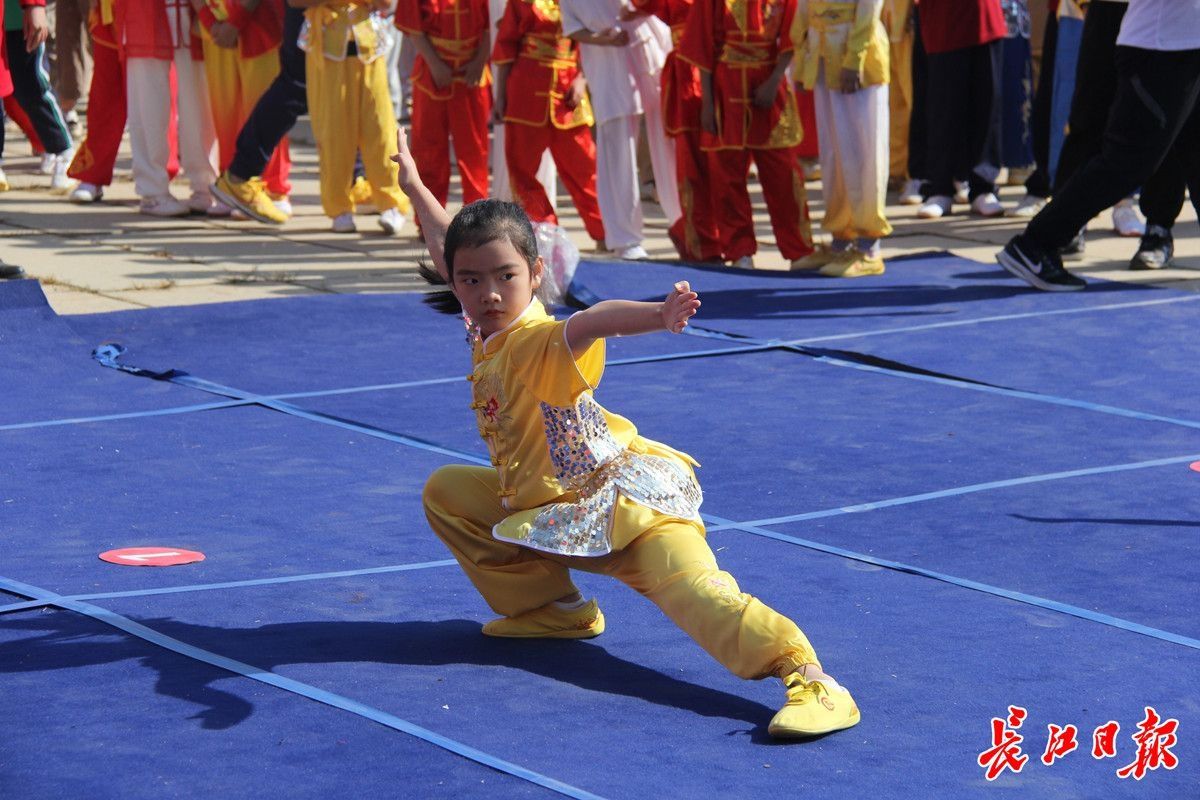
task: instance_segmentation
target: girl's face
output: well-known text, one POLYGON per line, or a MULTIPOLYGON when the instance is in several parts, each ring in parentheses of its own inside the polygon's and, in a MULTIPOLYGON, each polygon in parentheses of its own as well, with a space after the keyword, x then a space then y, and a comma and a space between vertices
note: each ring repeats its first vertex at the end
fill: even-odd
POLYGON ((540 257, 531 268, 506 236, 475 247, 461 247, 455 252, 452 290, 460 303, 485 337, 507 327, 526 309, 542 279, 543 265, 540 257))

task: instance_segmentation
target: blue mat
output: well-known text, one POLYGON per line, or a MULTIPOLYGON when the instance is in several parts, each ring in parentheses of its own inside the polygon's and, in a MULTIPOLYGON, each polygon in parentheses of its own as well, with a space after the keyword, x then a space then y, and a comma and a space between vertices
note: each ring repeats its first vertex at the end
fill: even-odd
POLYGON ((781 697, 777 682, 743 682, 727 674, 644 600, 613 582, 580 574, 580 588, 601 600, 610 628, 594 642, 506 642, 478 635, 490 612, 426 526, 419 488, 437 465, 482 457, 470 411, 460 322, 433 314, 413 296, 337 296, 55 318, 28 282, 0 286, 0 333, 28 340, 0 357, 14 399, 0 425, 0 553, 0 674, 13 691, 0 767, 4 788, 17 797, 377 796, 448 797, 860 797, 966 797, 1008 789, 1027 797, 1186 797, 1200 778, 1189 733, 1200 720, 1190 685, 1200 660, 1193 571, 1196 525, 1188 516, 1200 443, 1193 429, 1142 412, 1184 415, 1185 370, 1170 362, 1168 347, 1118 348, 1148 326, 1181 335, 1191 295, 1101 284, 1071 298, 1021 291, 991 267, 940 256, 894 263, 882 281, 862 285, 806 276, 592 263, 582 265, 576 295, 660 298, 676 279, 690 279, 705 300, 695 334, 613 340, 599 400, 657 438, 698 457, 713 549, 745 588, 800 622, 830 670, 853 689, 865 715, 859 728, 800 745, 774 744, 764 728, 781 697), (1180 720, 1179 767, 1130 782, 1113 774, 1131 760, 1144 705, 1180 720), (1013 704, 1027 708, 1024 770, 988 784, 975 757, 989 746, 990 722, 1013 704), (223 384, 226 394, 288 396, 199 411, 223 396, 100 367, 89 350, 110 339, 129 347, 122 362, 223 384), (117 568, 95 558, 109 547, 160 544, 203 550, 207 561, 168 569, 117 568), (1048 723, 1078 725, 1081 748, 1050 767, 1040 762, 1048 723), (1009 341, 1036 341, 1033 323, 1061 335, 1073 324, 1072 350, 1041 347, 1037 365, 1009 341), (1116 759, 1090 756, 1092 729, 1119 720, 1116 759), (12 424, 125 410, 141 417, 16 428, 12 424), (809 340, 807 355, 774 347, 778 339, 809 340), (1104 380, 1106 360, 1129 380, 1104 380), (988 329, 1006 346, 984 346, 988 329))

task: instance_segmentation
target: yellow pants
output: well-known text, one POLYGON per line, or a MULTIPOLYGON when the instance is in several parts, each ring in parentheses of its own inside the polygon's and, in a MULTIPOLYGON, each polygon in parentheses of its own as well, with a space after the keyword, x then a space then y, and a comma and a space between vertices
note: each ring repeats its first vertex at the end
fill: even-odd
POLYGON ((222 48, 206 38, 202 39, 205 69, 215 130, 217 134, 220 170, 226 169, 234 157, 237 137, 242 126, 249 117, 259 99, 279 73, 279 57, 277 48, 252 58, 243 58, 236 48, 222 48))
POLYGON ((379 58, 366 65, 357 56, 351 55, 342 61, 334 61, 311 49, 306 57, 308 110, 318 151, 321 200, 324 213, 331 218, 355 210, 350 192, 353 176, 356 152, 361 151, 365 176, 372 189, 372 201, 379 211, 396 207, 407 216, 412 211, 408 199, 398 187, 398 165, 390 159, 396 153, 397 125, 387 84, 386 59, 379 58))
POLYGON ((914 42, 914 32, 910 29, 904 33, 902 40, 890 42, 890 90, 889 94, 890 116, 890 153, 889 176, 898 179, 908 177, 908 149, 910 121, 913 105, 912 57, 914 42))
POLYGON ((563 556, 537 551, 493 539, 490 528, 510 513, 500 505, 498 476, 494 468, 454 465, 438 468, 426 483, 423 499, 428 521, 491 608, 500 615, 511 616, 540 607, 577 591, 570 577, 570 569, 613 576, 649 599, 721 664, 740 677, 753 678, 788 674, 804 663, 820 664, 808 640, 795 623, 739 589, 734 577, 720 570, 705 539, 702 525, 663 516, 661 523, 643 533, 623 549, 598 558, 563 556))

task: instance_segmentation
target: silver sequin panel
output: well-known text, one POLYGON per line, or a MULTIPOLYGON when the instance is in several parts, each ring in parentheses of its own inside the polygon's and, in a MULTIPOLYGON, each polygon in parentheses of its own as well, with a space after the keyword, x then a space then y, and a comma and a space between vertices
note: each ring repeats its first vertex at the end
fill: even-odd
POLYGON ((584 392, 573 407, 552 406, 544 402, 540 404, 550 456, 559 482, 564 488, 576 489, 601 466, 626 450, 611 434, 600 405, 584 392))
POLYGON ((542 507, 533 522, 525 544, 535 548, 568 555, 597 556, 611 552, 611 529, 618 493, 639 504, 667 515, 687 519, 697 519, 702 499, 701 489, 689 471, 679 463, 659 456, 633 453, 620 445, 610 434, 600 406, 587 395, 583 395, 575 408, 564 408, 542 404, 549 447, 559 482, 578 493, 579 499, 573 503, 556 503, 542 507))

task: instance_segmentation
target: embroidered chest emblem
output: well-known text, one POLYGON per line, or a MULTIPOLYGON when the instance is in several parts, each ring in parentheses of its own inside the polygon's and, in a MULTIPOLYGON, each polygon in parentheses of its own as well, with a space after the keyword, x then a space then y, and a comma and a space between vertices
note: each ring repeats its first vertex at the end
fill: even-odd
POLYGON ((484 415, 488 418, 488 420, 494 423, 496 419, 499 408, 499 403, 496 397, 492 396, 487 401, 483 408, 484 415))
POLYGON ((475 401, 474 406, 478 411, 480 417, 479 421, 481 425, 486 424, 500 428, 507 428, 511 426, 512 420, 510 416, 500 412, 506 406, 503 383, 499 375, 493 372, 480 376, 475 383, 474 397, 475 401))

